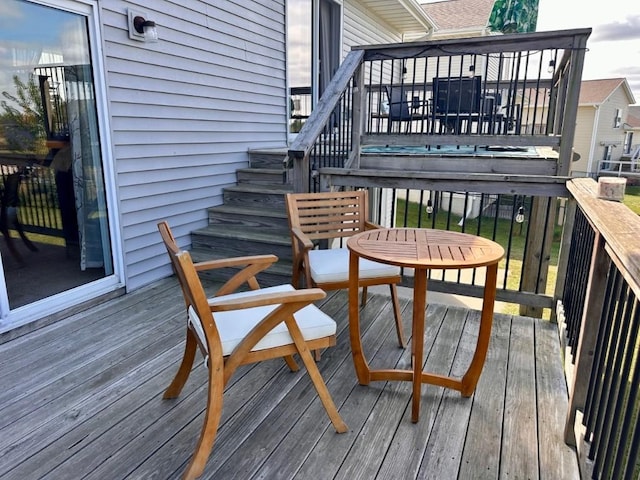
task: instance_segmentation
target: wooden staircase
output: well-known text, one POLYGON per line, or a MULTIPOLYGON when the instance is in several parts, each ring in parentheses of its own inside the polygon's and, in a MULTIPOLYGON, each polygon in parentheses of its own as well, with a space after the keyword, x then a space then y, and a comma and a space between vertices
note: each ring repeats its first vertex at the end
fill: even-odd
MULTIPOLYGON (((292 254, 284 198, 285 193, 292 191, 292 186, 283 182, 283 161, 286 155, 286 149, 254 151, 250 152, 250 168, 237 170, 238 185, 224 189, 222 205, 208 208, 209 225, 202 229, 193 231, 191 235, 192 245, 191 254, 196 261, 210 259, 262 254, 276 254, 280 260, 258 277, 261 287, 291 282, 291 262, 292 254)), ((204 276, 215 281, 225 281, 237 270, 226 269, 207 272, 204 276)))

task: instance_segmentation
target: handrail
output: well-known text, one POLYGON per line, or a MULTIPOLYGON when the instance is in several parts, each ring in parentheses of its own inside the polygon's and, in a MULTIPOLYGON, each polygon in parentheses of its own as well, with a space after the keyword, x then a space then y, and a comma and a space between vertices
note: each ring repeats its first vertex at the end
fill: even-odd
POLYGON ((351 51, 347 56, 338 69, 334 77, 318 102, 311 115, 298 134, 288 150, 288 155, 292 158, 303 158, 309 154, 316 140, 323 132, 326 124, 332 112, 338 104, 342 95, 349 83, 357 68, 360 64, 364 55, 363 51, 351 51))
POLYGON ((635 478, 640 452, 640 429, 637 418, 640 413, 640 303, 640 253, 636 242, 640 235, 640 218, 622 203, 599 198, 597 183, 591 179, 582 178, 568 181, 568 188, 577 207, 570 251, 571 273, 567 278, 558 311, 565 313, 564 318, 568 345, 571 349, 572 363, 566 362, 570 398, 565 429, 565 441, 577 447, 583 478, 635 478))

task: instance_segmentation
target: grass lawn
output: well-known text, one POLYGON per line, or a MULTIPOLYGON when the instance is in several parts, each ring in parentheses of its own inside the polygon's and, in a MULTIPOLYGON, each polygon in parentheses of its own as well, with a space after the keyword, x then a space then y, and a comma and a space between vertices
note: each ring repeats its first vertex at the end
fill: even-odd
MULTIPOLYGON (((496 219, 483 217, 467 220, 463 227, 458 225, 458 217, 443 210, 429 215, 420 211, 419 203, 407 202, 403 199, 397 199, 397 207, 396 226, 432 228, 469 233, 492 239, 504 247, 509 257, 509 263, 507 279, 507 290, 518 290, 520 280, 526 237, 527 223, 518 224, 508 219, 496 219)), ((555 287, 558 257, 562 227, 558 225, 555 230, 551 253, 549 270, 547 276, 547 294, 553 294, 555 287)), ((513 304, 505 304, 504 308, 500 309, 500 313, 518 314, 519 305, 513 304)), ((542 318, 549 318, 550 312, 546 308, 542 318)), ((500 262, 500 268, 506 268, 506 258, 500 262)))
POLYGON ((640 216, 640 186, 631 186, 627 185, 625 191, 623 203, 629 207, 633 211, 640 216))

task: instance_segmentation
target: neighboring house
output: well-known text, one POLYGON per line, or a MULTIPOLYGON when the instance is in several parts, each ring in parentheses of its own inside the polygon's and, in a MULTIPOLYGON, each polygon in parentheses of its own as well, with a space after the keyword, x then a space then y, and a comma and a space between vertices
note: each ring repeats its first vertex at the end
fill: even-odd
POLYGON ((633 130, 627 129, 629 106, 636 102, 625 77, 611 79, 587 80, 581 83, 574 144, 574 160, 571 166, 571 176, 596 176, 605 171, 617 172, 620 165, 619 161, 625 152, 625 142, 632 142, 628 137, 633 130))
POLYGON ((435 40, 447 38, 453 38, 490 35, 495 33, 490 32, 487 27, 488 23, 495 0, 446 0, 422 5, 429 18, 432 19, 435 26, 434 30, 429 36, 428 40, 435 40))
MULTIPOLYGON (((249 149, 287 147, 290 100, 288 88, 294 86, 294 74, 305 68, 313 102, 351 45, 401 41, 409 35, 423 35, 434 28, 427 14, 415 0, 286 0, 255 0, 243 2, 144 0, 131 1, 117 0, 4 0, 0 5, 0 90, 18 98, 16 90, 39 91, 46 108, 46 141, 39 133, 25 154, 3 152, 3 162, 20 156, 6 167, 13 172, 22 161, 55 179, 61 199, 61 212, 69 255, 75 255, 78 283, 52 291, 44 288, 59 285, 55 263, 49 276, 28 286, 38 300, 18 303, 7 293, 27 270, 11 270, 7 257, 0 285, 0 333, 124 287, 132 291, 170 274, 171 270, 155 224, 167 218, 181 247, 189 247, 190 232, 207 225, 207 207, 222 204, 223 188, 236 183, 236 170, 248 165, 249 149), (308 34, 306 43, 295 43, 295 32, 308 34), (304 60, 296 65, 294 53, 304 60), (61 104, 69 109, 66 119, 61 104)), ((27 117, 13 116, 13 121, 22 122, 27 117)))
POLYGON ((628 156, 631 161, 636 162, 634 165, 637 169, 638 167, 637 163, 640 158, 640 105, 629 105, 627 118, 623 125, 625 132, 625 140, 623 146, 623 158, 628 156))

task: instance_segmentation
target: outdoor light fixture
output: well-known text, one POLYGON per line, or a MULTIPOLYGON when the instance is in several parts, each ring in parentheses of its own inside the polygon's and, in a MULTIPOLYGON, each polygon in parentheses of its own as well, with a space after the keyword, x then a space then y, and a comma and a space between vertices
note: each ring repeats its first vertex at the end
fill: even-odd
POLYGON ((555 60, 553 59, 552 58, 549 62, 547 71, 551 74, 554 72, 555 66, 555 60))
POLYGON ((521 224, 523 223, 525 219, 524 210, 523 206, 520 206, 515 217, 515 222, 519 224, 521 224))
POLYGON ((472 77, 474 76, 475 72, 475 65, 473 64, 472 63, 469 67, 469 76, 472 77))
POLYGON ((426 212, 429 216, 430 215, 433 213, 433 207, 432 202, 430 199, 427 201, 426 212))
POLYGON ((158 38, 158 35, 155 22, 147 19, 147 14, 145 13, 129 9, 128 12, 128 20, 129 38, 135 40, 146 42, 157 42, 158 38))

